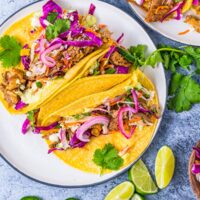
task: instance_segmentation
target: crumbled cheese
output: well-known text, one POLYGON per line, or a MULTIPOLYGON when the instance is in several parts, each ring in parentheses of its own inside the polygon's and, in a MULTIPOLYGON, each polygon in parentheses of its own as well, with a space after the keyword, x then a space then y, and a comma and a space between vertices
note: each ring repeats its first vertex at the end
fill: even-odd
POLYGON ((59 143, 55 146, 58 148, 63 148, 63 144, 61 143, 59 143))
POLYGON ((26 75, 27 77, 31 77, 32 76, 32 72, 28 71, 27 70, 26 75))
POLYGON ((31 21, 31 26, 34 28, 40 27, 41 26, 39 18, 42 16, 42 12, 40 11, 39 11, 35 13, 31 21))
POLYGON ((52 142, 59 142, 59 138, 58 134, 53 134, 49 136, 49 140, 52 142))
POLYGON ((25 89, 25 85, 20 85, 20 89, 23 90, 25 89))
POLYGON ((20 80, 18 79, 16 79, 16 84, 19 85, 20 84, 20 80))

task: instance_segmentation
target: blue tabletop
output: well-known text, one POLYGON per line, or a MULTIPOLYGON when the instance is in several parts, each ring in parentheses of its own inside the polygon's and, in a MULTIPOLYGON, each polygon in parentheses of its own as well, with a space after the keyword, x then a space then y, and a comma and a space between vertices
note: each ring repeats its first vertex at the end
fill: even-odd
MULTIPOLYGON (((176 167, 174 176, 172 181, 168 187, 154 195, 148 196, 147 199, 152 200, 191 200, 195 199, 190 187, 187 172, 188 160, 192 147, 199 138, 200 122, 200 105, 195 105, 190 111, 177 114, 171 111, 166 110, 164 114, 162 123, 156 137, 147 152, 143 155, 143 159, 153 175, 154 173, 154 164, 156 155, 159 148, 164 145, 168 145, 173 149, 176 159, 176 167)), ((54 187, 41 184, 27 178, 17 172, 2 159, 0 157, 0 200, 17 200, 26 195, 34 195, 42 197, 45 200, 63 200, 69 197, 77 197, 83 200, 103 200, 108 191, 116 185, 127 179, 127 173, 126 173, 103 184, 91 187, 71 189, 54 187)), ((151 30, 136 17, 127 4, 125 0, 106 0, 104 1, 114 5, 125 11, 140 23, 148 33, 156 45, 162 43, 177 46, 181 44, 172 41, 151 30)), ((36 0, 0 0, 0 24, 9 16, 22 7, 36 0)), ((166 75, 168 80, 167 73, 166 75)))

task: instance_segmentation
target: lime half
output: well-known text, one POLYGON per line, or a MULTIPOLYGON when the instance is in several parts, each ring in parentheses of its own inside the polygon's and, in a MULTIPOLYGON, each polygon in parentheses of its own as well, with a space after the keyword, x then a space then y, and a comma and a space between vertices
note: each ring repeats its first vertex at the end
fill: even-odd
POLYGON ((109 192, 107 196, 106 196, 104 200, 129 200, 133 194, 135 190, 134 185, 130 182, 126 181, 118 185, 109 192))
POLYGON ((163 146, 158 152, 155 163, 155 171, 156 181, 159 188, 162 189, 166 187, 170 182, 173 176, 174 172, 175 164, 175 160, 174 155, 171 149, 167 146, 163 146))
POLYGON ((136 191, 141 194, 153 194, 158 192, 158 189, 153 181, 149 172, 147 168, 143 162, 144 161, 140 160, 129 170, 129 177, 130 179, 134 184, 136 188, 136 191))
POLYGON ((132 200, 144 200, 146 199, 142 196, 136 193, 135 193, 131 199, 132 200))

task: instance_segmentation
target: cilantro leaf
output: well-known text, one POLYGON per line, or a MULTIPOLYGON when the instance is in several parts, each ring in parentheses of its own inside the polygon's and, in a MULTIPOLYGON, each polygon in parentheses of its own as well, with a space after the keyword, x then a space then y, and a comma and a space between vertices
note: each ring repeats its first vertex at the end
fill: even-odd
POLYGON ((180 84, 181 78, 182 80, 183 75, 179 73, 174 73, 172 76, 169 87, 169 95, 173 95, 176 91, 178 88, 180 84))
POLYGON ((46 38, 49 40, 51 40, 55 38, 60 34, 68 30, 69 30, 70 26, 70 21, 65 19, 57 19, 53 25, 51 25, 47 26, 46 31, 46 38))
POLYGON ((2 66, 5 68, 14 67, 19 64, 21 58, 20 53, 20 52, 22 48, 21 44, 13 37, 6 35, 0 38, 0 61, 2 62, 2 66))
POLYGON ((150 65, 150 66, 155 67, 157 63, 162 62, 163 61, 161 55, 159 51, 157 51, 153 52, 149 57, 148 56, 144 64, 145 66, 150 65))
POLYGON ((54 24, 54 23, 56 20, 58 16, 58 13, 54 12, 50 12, 49 14, 48 12, 47 21, 48 21, 52 24, 54 24))
POLYGON ((105 73, 106 74, 113 74, 117 71, 116 70, 115 68, 110 68, 106 70, 105 73))
POLYGON ((135 59, 134 63, 133 63, 135 67, 139 67, 143 65, 145 60, 145 53, 147 49, 147 46, 145 45, 139 45, 135 46, 131 46, 129 50, 129 51, 132 55, 133 57, 134 55, 135 59))
POLYGON ((35 125, 35 111, 33 110, 28 112, 27 113, 27 117, 30 122, 31 126, 34 127, 35 125))
MULTIPOLYGON (((197 82, 193 80, 191 76, 183 76, 182 74, 182 77, 179 81, 179 78, 176 78, 176 81, 173 82, 179 83, 174 96, 169 98, 168 104, 168 108, 171 110, 175 110, 176 112, 180 112, 189 110, 194 103, 200 103, 200 86, 197 82)), ((171 80, 174 80, 175 78, 174 79, 171 80)))
POLYGON ((196 73, 200 74, 200 48, 198 47, 199 48, 194 48, 191 46, 186 46, 188 47, 184 47, 186 48, 184 49, 186 53, 192 57, 194 59, 196 66, 197 70, 196 68, 196 73))
POLYGON ((189 71, 190 67, 191 63, 192 65, 192 59, 187 55, 182 55, 184 56, 180 57, 179 62, 180 66, 185 69, 188 69, 189 71))
POLYGON ((118 150, 111 144, 109 143, 105 145, 103 149, 97 149, 94 154, 93 157, 93 162, 97 165, 101 167, 103 169, 118 170, 123 164, 124 160, 118 155, 118 150))

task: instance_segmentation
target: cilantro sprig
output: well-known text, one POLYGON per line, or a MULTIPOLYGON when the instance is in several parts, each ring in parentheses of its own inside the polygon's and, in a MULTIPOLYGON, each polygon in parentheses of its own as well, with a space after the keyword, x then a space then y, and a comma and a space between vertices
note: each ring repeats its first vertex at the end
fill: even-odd
POLYGON ((2 63, 2 67, 7 68, 14 67, 19 64, 21 58, 20 56, 20 52, 22 48, 21 44, 15 38, 11 36, 5 35, 0 38, 0 60, 2 63))
POLYGON ((93 157, 93 162, 97 165, 101 167, 102 171, 105 169, 116 170, 118 170, 123 164, 124 160, 118 154, 118 150, 111 144, 109 143, 105 145, 103 149, 97 149, 94 154, 93 157))
MULTIPOLYGON (((47 26, 46 29, 46 38, 49 40, 51 40, 55 38, 60 34, 68 30, 69 30, 70 26, 70 21, 66 19, 56 19, 54 23, 47 26)), ((50 18, 49 16, 49 19, 51 22, 55 19, 52 17, 50 18)))
POLYGON ((177 112, 187 111, 191 108, 194 103, 200 103, 200 84, 194 80, 192 76, 196 74, 196 75, 200 74, 200 47, 196 47, 188 46, 180 48, 176 48, 169 46, 165 46, 163 45, 158 47, 158 49, 153 52, 148 56, 146 56, 146 47, 143 45, 136 46, 132 46, 128 51, 120 47, 119 52, 125 59, 133 64, 135 68, 143 66, 150 66, 154 67, 160 62, 162 62, 165 69, 171 71, 172 75, 170 82, 169 89, 168 108, 177 112), (195 67, 195 71, 191 70, 195 67), (178 72, 181 71, 181 73, 178 72))

